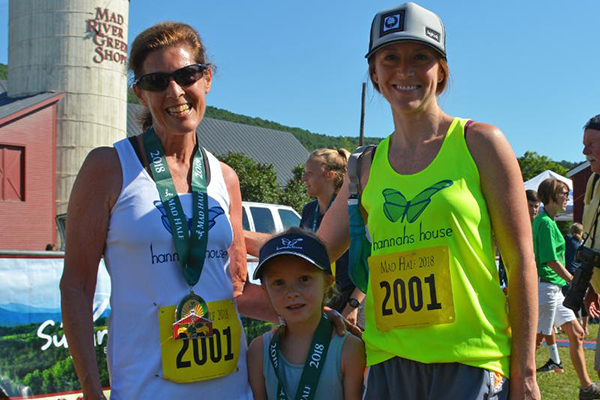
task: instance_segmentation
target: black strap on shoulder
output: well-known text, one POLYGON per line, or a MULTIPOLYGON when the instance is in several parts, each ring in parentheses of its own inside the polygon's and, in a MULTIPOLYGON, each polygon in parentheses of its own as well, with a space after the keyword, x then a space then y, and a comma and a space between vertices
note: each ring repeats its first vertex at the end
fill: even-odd
POLYGON ((143 165, 143 160, 140 147, 137 138, 137 136, 132 136, 128 138, 128 139, 136 154, 141 164, 143 165))
MULTIPOLYGON (((211 179, 211 175, 210 164, 208 159, 206 150, 202 147, 200 147, 202 153, 203 159, 203 164, 206 175, 206 185, 210 184, 211 179)), ((134 150, 141 164, 144 165, 144 162, 142 156, 141 151, 138 140, 137 141, 137 136, 133 136, 128 138, 128 139, 134 150)))
POLYGON ((350 181, 348 186, 350 195, 354 196, 358 195, 361 191, 361 187, 360 180, 362 156, 369 149, 373 149, 371 159, 371 164, 375 153, 376 145, 368 145, 366 146, 362 146, 356 149, 350 156, 348 160, 348 164, 347 169, 350 181))
MULTIPOLYGON (((600 202, 595 214, 593 226, 592 226, 587 234, 584 239, 584 243, 591 236, 591 243, 589 247, 594 248, 597 229, 598 224, 598 220, 600 216, 600 202), (593 235, 592 233, 593 230, 593 235)), ((594 174, 591 197, 592 199, 595 197, 596 185, 599 178, 600 180, 600 175, 594 174)))
POLYGON ((470 125, 474 123, 474 121, 472 120, 468 120, 465 125, 464 130, 464 135, 466 139, 467 132, 470 125))

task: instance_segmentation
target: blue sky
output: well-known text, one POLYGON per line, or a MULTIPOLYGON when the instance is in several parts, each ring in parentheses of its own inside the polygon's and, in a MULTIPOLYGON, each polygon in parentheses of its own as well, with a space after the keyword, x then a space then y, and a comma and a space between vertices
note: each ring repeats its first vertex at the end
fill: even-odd
MULTIPOLYGON (((367 66, 364 56, 367 50, 370 24, 375 12, 401 4, 395 1, 331 0, 277 1, 273 0, 196 2, 145 0, 130 0, 129 41, 150 25, 163 20, 177 20, 191 24, 200 32, 212 61, 218 67, 208 104, 249 116, 262 118, 324 134, 357 136, 359 130, 361 85, 367 78, 367 66)), ((439 14, 446 24, 448 57, 452 77, 449 89, 440 99, 443 108, 450 114, 495 124, 505 132, 518 157, 529 149, 557 160, 582 161, 582 127, 589 117, 600 113, 600 55, 599 0, 583 0, 567 2, 534 0, 526 1, 423 0, 418 3, 439 14)), ((368 85, 365 130, 367 136, 385 136, 393 130, 389 107, 383 98, 368 85)), ((7 30, 8 0, 0 0, 0 62, 7 63, 7 30)))
MULTIPOLYGON (((0 259, 0 292, 2 296, 0 300, 0 307, 13 304, 23 305, 50 310, 60 310, 60 295, 59 284, 63 269, 64 259, 0 259)), ((110 277, 102 261, 98 273, 96 292, 94 299, 94 311, 101 315, 108 306, 108 297, 111 291, 110 277)))

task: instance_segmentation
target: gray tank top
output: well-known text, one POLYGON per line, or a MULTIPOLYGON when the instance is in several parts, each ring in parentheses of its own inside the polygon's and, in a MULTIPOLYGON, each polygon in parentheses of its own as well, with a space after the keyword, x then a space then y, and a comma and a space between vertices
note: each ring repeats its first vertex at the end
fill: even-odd
MULTIPOLYGON (((315 396, 313 400, 344 400, 343 383, 343 378, 341 366, 343 345, 349 333, 347 331, 344 337, 336 335, 331 340, 315 396)), ((268 352, 270 342, 272 338, 272 333, 268 332, 263 335, 264 353, 263 370, 268 400, 276 400, 278 381, 272 364, 268 352)), ((280 359, 281 363, 280 369, 284 381, 283 383, 289 398, 294 398, 298 387, 304 365, 300 365, 289 363, 281 353, 280 359)))

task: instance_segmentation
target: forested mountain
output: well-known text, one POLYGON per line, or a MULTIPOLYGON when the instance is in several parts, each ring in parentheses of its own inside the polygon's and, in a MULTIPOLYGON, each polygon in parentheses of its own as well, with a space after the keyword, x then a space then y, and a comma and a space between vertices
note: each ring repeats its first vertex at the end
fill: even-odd
MULTIPOLYGON (((251 117, 235 113, 222 109, 210 106, 207 106, 205 117, 217 119, 270 129, 292 133, 298 140, 309 152, 321 147, 330 148, 344 148, 351 151, 358 147, 359 143, 358 137, 328 136, 323 134, 313 133, 307 130, 299 128, 286 126, 275 122, 256 117, 251 117)), ((128 102, 140 104, 130 88, 128 94, 128 102)), ((377 144, 383 138, 365 138, 364 144, 377 144)))

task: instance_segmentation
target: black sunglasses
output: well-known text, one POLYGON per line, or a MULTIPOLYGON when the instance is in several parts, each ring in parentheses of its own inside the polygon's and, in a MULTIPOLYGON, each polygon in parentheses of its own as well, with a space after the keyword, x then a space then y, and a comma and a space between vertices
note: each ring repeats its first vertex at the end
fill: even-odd
POLYGON ((135 79, 134 84, 143 90, 155 92, 166 90, 172 78, 180 87, 186 87, 193 84, 202 78, 209 66, 205 64, 193 64, 177 70, 171 73, 160 72, 147 74, 135 79))

